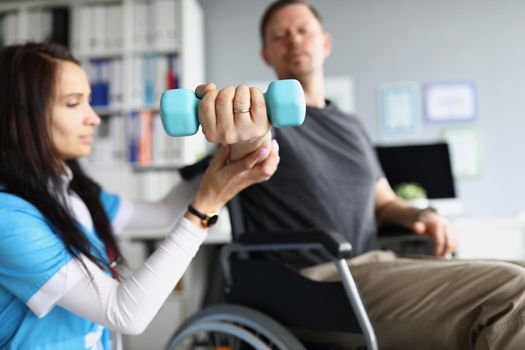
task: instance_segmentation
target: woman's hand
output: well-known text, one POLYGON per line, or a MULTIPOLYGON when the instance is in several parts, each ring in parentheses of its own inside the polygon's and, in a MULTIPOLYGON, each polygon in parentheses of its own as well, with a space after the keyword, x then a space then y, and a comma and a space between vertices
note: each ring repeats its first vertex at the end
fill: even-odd
POLYGON ((268 180, 275 173, 279 161, 278 146, 277 142, 273 140, 271 150, 267 148, 260 148, 240 159, 236 161, 228 162, 230 154, 231 146, 227 145, 221 146, 218 153, 212 161, 204 175, 196 195, 192 203, 193 207, 202 212, 216 212, 221 208, 233 197, 239 192, 250 185, 268 180))
POLYGON ((228 87, 218 90, 214 83, 199 85, 196 89, 196 94, 202 99, 200 103, 199 112, 199 119, 204 135, 209 142, 217 144, 224 144, 228 145, 248 142, 257 144, 257 147, 261 146, 261 142, 256 143, 270 133, 269 132, 271 125, 267 115, 264 97, 261 91, 255 88, 250 88, 245 85, 240 85, 236 87, 228 87))

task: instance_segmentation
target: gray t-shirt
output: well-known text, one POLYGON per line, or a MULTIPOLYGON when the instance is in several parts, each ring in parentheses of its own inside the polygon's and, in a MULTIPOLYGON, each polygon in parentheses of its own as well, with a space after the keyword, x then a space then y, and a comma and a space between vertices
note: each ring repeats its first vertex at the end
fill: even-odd
POLYGON ((247 231, 317 228, 336 231, 345 236, 352 244, 354 256, 375 248, 376 227, 374 213, 374 185, 383 174, 370 139, 358 119, 341 111, 327 100, 327 106, 322 109, 307 107, 305 123, 301 126, 293 128, 274 129, 273 133, 279 144, 281 161, 275 174, 269 181, 252 186, 241 193, 241 201, 245 217, 247 231))

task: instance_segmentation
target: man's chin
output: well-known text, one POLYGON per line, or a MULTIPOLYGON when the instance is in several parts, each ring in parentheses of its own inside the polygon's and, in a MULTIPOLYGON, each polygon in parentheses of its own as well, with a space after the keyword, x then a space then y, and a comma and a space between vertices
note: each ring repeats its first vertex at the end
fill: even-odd
POLYGON ((304 70, 296 70, 288 72, 285 79, 295 79, 300 81, 306 77, 308 76, 308 71, 304 70))

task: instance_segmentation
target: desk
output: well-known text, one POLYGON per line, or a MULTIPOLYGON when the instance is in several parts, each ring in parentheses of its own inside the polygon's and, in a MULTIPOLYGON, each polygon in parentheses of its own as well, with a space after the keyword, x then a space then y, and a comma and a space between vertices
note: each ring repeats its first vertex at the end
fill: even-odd
MULTIPOLYGON (((120 239, 122 241, 137 241, 142 242, 147 245, 149 253, 152 253, 154 249, 154 243, 159 240, 161 240, 168 234, 170 229, 169 227, 150 230, 124 230, 120 239)), ((219 219, 216 225, 215 225, 209 229, 204 244, 222 244, 231 242, 231 237, 230 220, 227 208, 223 208, 219 213, 219 219)))

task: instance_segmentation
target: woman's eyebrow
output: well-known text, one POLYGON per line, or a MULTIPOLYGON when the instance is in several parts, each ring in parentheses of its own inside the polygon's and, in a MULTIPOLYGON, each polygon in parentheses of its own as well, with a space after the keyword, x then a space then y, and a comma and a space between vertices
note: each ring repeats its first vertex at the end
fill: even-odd
POLYGON ((66 99, 72 97, 80 97, 84 96, 84 93, 78 92, 71 92, 73 93, 68 93, 61 96, 60 98, 62 99, 66 99))
POLYGON ((64 95, 64 97, 73 96, 81 96, 85 94, 82 92, 71 92, 73 93, 68 93, 64 95))

